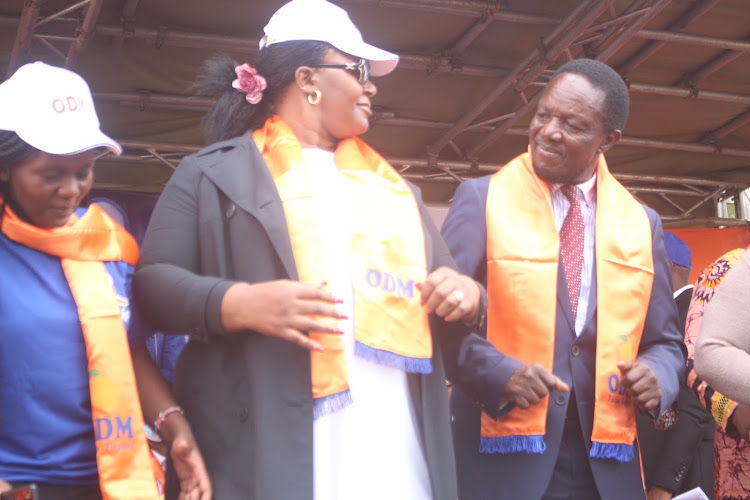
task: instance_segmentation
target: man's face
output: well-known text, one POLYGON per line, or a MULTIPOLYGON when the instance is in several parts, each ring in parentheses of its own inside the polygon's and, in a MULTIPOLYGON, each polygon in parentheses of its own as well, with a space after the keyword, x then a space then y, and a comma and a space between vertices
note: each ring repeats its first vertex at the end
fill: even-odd
POLYGON ((572 73, 563 73, 550 83, 539 102, 536 113, 529 126, 529 140, 534 171, 541 179, 554 183, 579 184, 591 178, 595 171, 599 155, 607 150, 619 140, 621 132, 617 130, 605 132, 602 118, 605 96, 604 92, 592 86, 583 76, 572 73))

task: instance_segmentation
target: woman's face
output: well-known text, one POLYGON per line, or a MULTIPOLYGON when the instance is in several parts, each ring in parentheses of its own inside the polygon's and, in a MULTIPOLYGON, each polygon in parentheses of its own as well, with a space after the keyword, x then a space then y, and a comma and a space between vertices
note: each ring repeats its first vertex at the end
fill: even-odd
POLYGON ((20 217, 32 224, 44 228, 53 228, 65 225, 81 201, 91 188, 93 180, 94 151, 91 150, 73 155, 54 155, 43 152, 36 153, 13 167, 0 167, 0 181, 8 183, 9 189, 10 201, 20 217))
MULTIPOLYGON (((377 90, 372 81, 368 81, 364 86, 358 82, 358 73, 340 68, 320 68, 315 68, 317 83, 316 87, 321 93, 320 102, 316 105, 319 109, 320 134, 334 144, 341 140, 365 133, 369 127, 369 118, 372 114, 371 98, 376 94, 377 90)), ((327 53, 322 62, 326 64, 336 64, 357 63, 359 59, 336 50, 332 50, 327 53)))

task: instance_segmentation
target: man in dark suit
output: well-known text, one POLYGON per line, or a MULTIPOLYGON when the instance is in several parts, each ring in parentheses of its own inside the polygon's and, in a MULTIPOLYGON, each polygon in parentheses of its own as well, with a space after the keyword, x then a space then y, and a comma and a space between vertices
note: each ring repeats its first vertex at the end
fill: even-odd
MULTIPOLYGON (((712 417, 686 385, 685 381, 681 380, 677 406, 677 422, 668 430, 657 430, 646 416, 636 412, 638 433, 646 483, 648 500, 665 500, 699 486, 712 500, 714 479, 713 448, 715 425, 712 417)), ((680 323, 680 331, 684 333, 686 320, 694 286, 688 282, 692 266, 691 253, 686 243, 671 232, 665 231, 665 246, 671 273, 675 302, 677 306, 680 323)))
POLYGON ((635 438, 634 407, 661 419, 677 397, 685 361, 659 215, 638 203, 609 173, 603 154, 620 139, 629 108, 627 88, 617 73, 599 61, 576 60, 562 66, 545 89, 529 128, 529 152, 517 157, 496 174, 461 183, 443 227, 443 235, 461 271, 488 285, 489 301, 486 336, 506 356, 486 367, 504 375, 503 399, 499 408, 479 408, 460 388, 453 391, 451 407, 461 500, 554 500, 645 499, 635 438))

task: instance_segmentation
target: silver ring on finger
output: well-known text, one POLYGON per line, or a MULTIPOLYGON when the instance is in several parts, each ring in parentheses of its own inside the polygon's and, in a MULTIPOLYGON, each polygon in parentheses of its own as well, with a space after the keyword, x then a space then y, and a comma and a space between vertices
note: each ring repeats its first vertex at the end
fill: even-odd
POLYGON ((451 294, 456 300, 459 305, 463 300, 464 298, 464 292, 459 289, 454 289, 451 294))

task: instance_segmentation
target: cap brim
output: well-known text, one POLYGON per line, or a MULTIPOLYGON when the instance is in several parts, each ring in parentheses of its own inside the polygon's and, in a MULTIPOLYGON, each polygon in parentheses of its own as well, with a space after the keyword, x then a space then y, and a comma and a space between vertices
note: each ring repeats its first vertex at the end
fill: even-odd
POLYGON ((370 71, 371 75, 377 77, 386 75, 392 72, 396 67, 398 63, 398 56, 392 60, 378 61, 370 59, 364 58, 369 61, 370 65, 370 71))
POLYGON ((35 148, 50 154, 63 155, 70 155, 101 147, 105 147, 118 156, 122 153, 122 147, 115 141, 97 129, 88 131, 84 133, 77 133, 70 137, 64 137, 60 136, 59 131, 53 132, 44 130, 40 127, 30 131, 16 131, 20 138, 35 148))

